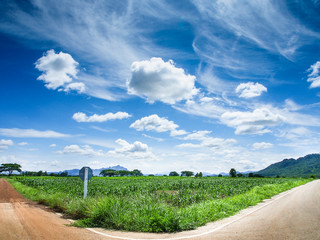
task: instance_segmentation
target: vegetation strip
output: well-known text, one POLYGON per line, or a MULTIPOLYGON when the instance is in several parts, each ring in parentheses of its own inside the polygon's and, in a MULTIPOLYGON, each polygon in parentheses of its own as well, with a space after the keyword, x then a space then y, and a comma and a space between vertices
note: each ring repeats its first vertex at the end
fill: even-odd
POLYGON ((8 179, 16 189, 30 199, 44 203, 69 215, 79 220, 73 225, 85 227, 100 227, 130 231, 153 232, 174 232, 192 229, 213 221, 233 215, 243 209, 256 204, 279 193, 311 181, 311 179, 258 178, 216 178, 212 177, 204 178, 169 177, 139 177, 117 178, 93 178, 89 184, 88 199, 82 199, 82 191, 80 179, 71 177, 65 178, 43 177, 17 177, 8 179))

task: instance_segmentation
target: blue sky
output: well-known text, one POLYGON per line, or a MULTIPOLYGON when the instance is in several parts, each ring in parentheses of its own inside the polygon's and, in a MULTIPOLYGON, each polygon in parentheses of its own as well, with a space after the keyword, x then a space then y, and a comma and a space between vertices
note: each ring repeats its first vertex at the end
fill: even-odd
POLYGON ((179 1, 56 1, 52 0, 17 1, 5 0, 0 2, 0 73, 0 163, 15 162, 20 163, 24 170, 41 170, 54 171, 89 166, 93 168, 107 167, 119 164, 131 170, 137 168, 146 173, 163 173, 186 170, 216 173, 228 172, 231 167, 240 171, 259 170, 284 158, 299 157, 311 153, 319 153, 320 135, 320 1, 235 1, 229 0, 213 1, 209 0, 179 1))

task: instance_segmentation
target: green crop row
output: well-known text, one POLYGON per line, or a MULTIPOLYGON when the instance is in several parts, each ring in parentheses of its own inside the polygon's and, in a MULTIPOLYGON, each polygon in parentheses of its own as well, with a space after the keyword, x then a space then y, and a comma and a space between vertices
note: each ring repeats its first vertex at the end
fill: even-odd
POLYGON ((132 231, 157 232, 172 232, 195 228, 204 224, 233 214, 242 209, 255 204, 264 199, 291 188, 305 183, 311 180, 305 179, 259 178, 217 178, 213 177, 201 178, 171 177, 147 177, 107 178, 93 178, 89 181, 87 199, 82 199, 83 193, 83 182, 77 177, 16 177, 12 182, 17 189, 28 197, 59 209, 73 217, 80 219, 75 224, 79 226, 95 226, 132 231))

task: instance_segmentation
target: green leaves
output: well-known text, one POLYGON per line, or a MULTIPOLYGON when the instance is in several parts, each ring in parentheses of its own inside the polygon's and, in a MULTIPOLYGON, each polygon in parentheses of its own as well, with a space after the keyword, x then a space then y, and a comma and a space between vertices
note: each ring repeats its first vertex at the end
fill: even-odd
POLYGON ((8 172, 10 176, 13 172, 14 171, 22 172, 21 171, 21 165, 14 163, 4 163, 0 165, 0 173, 3 172, 8 172))

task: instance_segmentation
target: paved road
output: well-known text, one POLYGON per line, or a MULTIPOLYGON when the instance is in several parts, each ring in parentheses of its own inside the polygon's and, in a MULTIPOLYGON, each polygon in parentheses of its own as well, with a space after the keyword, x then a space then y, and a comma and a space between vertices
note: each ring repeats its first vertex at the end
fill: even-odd
POLYGON ((224 220, 209 224, 196 230, 172 234, 149 234, 108 231, 101 229, 82 229, 66 226, 69 222, 56 214, 45 209, 36 204, 27 201, 19 194, 4 180, 0 179, 0 240, 31 239, 85 239, 89 240, 94 239, 192 239, 206 240, 211 239, 219 240, 226 239, 249 240, 260 239, 258 240, 283 239, 320 240, 320 179, 281 194, 254 207, 244 210, 240 214, 224 220))

